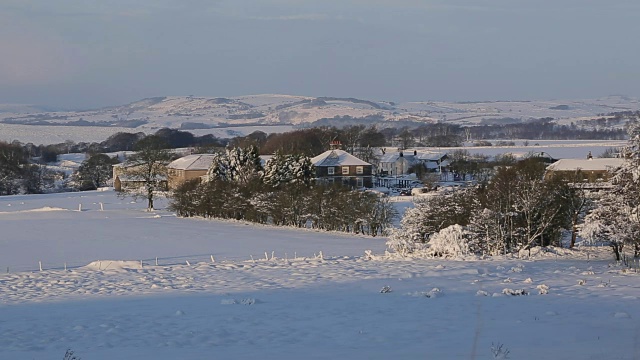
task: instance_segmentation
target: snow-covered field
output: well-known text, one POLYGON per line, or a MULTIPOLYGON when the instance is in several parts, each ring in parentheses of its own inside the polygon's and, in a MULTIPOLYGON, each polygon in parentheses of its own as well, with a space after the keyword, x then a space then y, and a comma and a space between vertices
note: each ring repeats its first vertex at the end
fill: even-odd
POLYGON ((167 211, 143 212, 145 204, 117 198, 113 191, 0 197, 0 269, 9 271, 0 275, 0 359, 61 359, 69 347, 82 359, 300 359, 493 359, 492 343, 510 351, 508 359, 634 359, 640 357, 639 275, 613 263, 607 249, 567 250, 535 254, 534 258, 457 261, 390 259, 383 257, 386 239, 197 219, 179 219, 167 211), (504 295, 505 290, 526 290, 527 296, 504 295), (373 256, 365 256, 365 250, 372 250, 373 256))
MULTIPOLYGON (((625 140, 523 140, 508 140, 514 142, 516 146, 490 146, 474 147, 469 144, 463 147, 431 148, 416 148, 416 150, 435 151, 445 151, 452 154, 455 150, 466 150, 472 155, 478 153, 489 156, 509 153, 519 158, 526 156, 532 153, 537 153, 544 152, 546 156, 550 156, 556 159, 575 158, 585 158, 590 151, 594 157, 598 157, 609 148, 621 148, 629 143, 625 140), (523 144, 527 141, 528 145, 523 144)), ((408 149, 409 152, 414 149, 408 149)))
MULTIPOLYGON (((45 145, 63 143, 68 140, 76 142, 101 142, 105 140, 110 136, 120 132, 131 133, 142 132, 146 134, 151 134, 160 129, 159 127, 147 128, 100 127, 76 126, 42 126, 7 124, 0 123, 0 141, 10 142, 17 140, 23 143, 32 143, 38 145, 43 144, 45 145)), ((284 125, 280 126, 247 126, 189 130, 184 130, 192 133, 197 136, 201 136, 211 134, 219 138, 230 138, 238 136, 244 136, 258 130, 268 133, 278 133, 290 131, 294 128, 290 125, 284 125)))

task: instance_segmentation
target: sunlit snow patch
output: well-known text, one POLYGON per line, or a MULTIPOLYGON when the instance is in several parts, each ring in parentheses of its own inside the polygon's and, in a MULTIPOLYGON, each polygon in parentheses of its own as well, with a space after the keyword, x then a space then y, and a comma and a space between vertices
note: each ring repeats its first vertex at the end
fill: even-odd
POLYGON ((137 261, 127 261, 105 260, 101 260, 92 262, 84 267, 86 269, 102 271, 108 270, 111 271, 120 271, 137 270, 142 269, 142 265, 137 261))
POLYGON ((15 211, 13 212, 0 212, 0 214, 24 213, 35 212, 45 212, 64 211, 68 211, 68 209, 66 209, 55 207, 51 207, 45 206, 45 207, 33 209, 15 211))

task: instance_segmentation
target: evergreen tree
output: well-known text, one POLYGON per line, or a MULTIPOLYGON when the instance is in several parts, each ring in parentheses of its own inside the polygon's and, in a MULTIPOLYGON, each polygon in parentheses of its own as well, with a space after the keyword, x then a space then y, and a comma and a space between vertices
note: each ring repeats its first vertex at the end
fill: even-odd
POLYGON ((247 184, 253 179, 261 177, 262 171, 262 166, 258 151, 254 145, 247 148, 236 148, 226 149, 224 153, 215 154, 208 172, 208 177, 210 181, 217 180, 242 183, 247 184))
POLYGON ((76 181, 80 190, 94 190, 99 187, 106 186, 108 181, 111 179, 113 171, 112 166, 118 162, 117 157, 112 158, 104 154, 93 154, 80 165, 75 175, 76 181))
POLYGON ((283 184, 293 184, 310 185, 315 175, 314 167, 310 160, 307 156, 296 154, 287 155, 278 152, 265 164, 263 178, 264 183, 277 188, 283 184))

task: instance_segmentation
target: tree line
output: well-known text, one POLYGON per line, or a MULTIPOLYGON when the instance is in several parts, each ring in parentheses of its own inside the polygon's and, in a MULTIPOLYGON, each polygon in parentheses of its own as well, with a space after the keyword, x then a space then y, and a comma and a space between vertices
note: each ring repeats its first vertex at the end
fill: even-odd
MULTIPOLYGON (((490 180, 485 181, 474 187, 464 188, 417 200, 415 208, 407 210, 401 222, 401 227, 390 238, 388 245, 399 253, 406 254, 429 247, 430 241, 435 237, 442 239, 440 232, 445 231, 451 236, 457 232, 459 242, 465 243, 466 253, 494 255, 514 253, 537 246, 560 246, 562 230, 570 228, 574 209, 573 205, 583 194, 572 187, 567 179, 560 177, 544 178, 545 164, 537 158, 530 158, 508 166, 500 166, 490 180), (455 224, 456 228, 447 229, 455 224)), ((453 256, 461 254, 451 253, 451 249, 437 248, 432 255, 453 256)))
POLYGON ((313 181, 315 170, 308 157, 300 154, 290 154, 278 153, 262 167, 257 147, 250 146, 245 148, 229 148, 223 153, 216 155, 207 176, 207 181, 192 180, 181 184, 171 195, 170 209, 185 217, 198 216, 212 218, 243 220, 257 223, 367 234, 374 236, 385 233, 391 225, 397 213, 388 198, 378 193, 353 190, 340 184, 324 184, 313 181))
POLYGON ((589 244, 597 243, 611 246, 617 260, 622 260, 625 247, 632 247, 635 258, 640 255, 640 125, 636 122, 629 126, 629 143, 623 155, 626 160, 623 166, 614 170, 610 181, 593 190, 584 180, 586 176, 579 169, 571 174, 545 176, 545 164, 538 158, 534 157, 499 166, 493 175, 482 180, 475 186, 442 193, 429 197, 415 200, 416 206, 406 211, 400 226, 390 237, 387 245, 398 253, 406 255, 416 253, 434 256, 454 256, 470 254, 497 255, 515 253, 538 246, 562 246, 563 235, 569 240, 568 247, 574 247, 579 235, 589 244))

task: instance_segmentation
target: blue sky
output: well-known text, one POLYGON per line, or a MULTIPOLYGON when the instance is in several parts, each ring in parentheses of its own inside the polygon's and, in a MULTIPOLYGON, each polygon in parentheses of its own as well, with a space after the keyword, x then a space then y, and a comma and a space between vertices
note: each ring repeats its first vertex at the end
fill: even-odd
POLYGON ((27 103, 82 108, 121 104, 147 97, 175 95, 228 96, 264 93, 350 97, 395 101, 439 100, 458 101, 592 98, 614 94, 640 96, 640 51, 636 38, 640 31, 640 3, 636 0, 485 0, 324 0, 320 1, 288 0, 1 0, 0 13, 0 103, 27 103))

